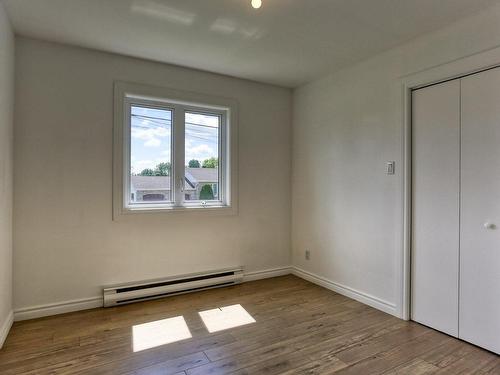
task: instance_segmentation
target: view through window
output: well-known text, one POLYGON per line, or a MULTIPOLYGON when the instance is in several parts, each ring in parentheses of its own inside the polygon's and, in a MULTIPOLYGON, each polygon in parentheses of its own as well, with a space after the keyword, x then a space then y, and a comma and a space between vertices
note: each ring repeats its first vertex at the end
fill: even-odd
POLYGON ((161 202, 168 202, 172 201, 171 177, 172 163, 171 147, 172 143, 172 110, 136 105, 132 105, 130 115, 130 203, 135 204, 161 202))
POLYGON ((215 201, 219 200, 219 150, 220 116, 215 115, 191 112, 185 112, 185 159, 186 163, 185 174, 185 195, 184 199, 187 201, 215 201))
POLYGON ((124 205, 131 209, 155 209, 185 207, 214 207, 229 206, 230 188, 228 183, 230 159, 227 153, 228 115, 230 109, 206 107, 196 105, 142 98, 126 97, 126 115, 124 139, 124 158, 128 163, 124 169, 126 173, 123 180, 124 205))

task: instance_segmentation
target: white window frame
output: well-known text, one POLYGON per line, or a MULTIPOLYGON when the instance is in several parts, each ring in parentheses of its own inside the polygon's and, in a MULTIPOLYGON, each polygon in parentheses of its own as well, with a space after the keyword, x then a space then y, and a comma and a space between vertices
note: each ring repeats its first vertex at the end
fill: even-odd
POLYGON ((235 100, 208 95, 139 84, 123 82, 115 82, 114 89, 114 107, 113 186, 113 218, 117 219, 125 215, 178 212, 203 212, 235 214, 237 210, 237 105, 235 100), (172 152, 171 159, 172 168, 170 176, 171 196, 171 201, 158 203, 130 203, 130 145, 131 127, 130 108, 134 105, 171 110, 173 119, 172 124, 171 148, 172 152), (185 201, 184 183, 186 162, 185 157, 185 112, 193 112, 219 116, 220 120, 219 137, 219 166, 218 201, 185 201))

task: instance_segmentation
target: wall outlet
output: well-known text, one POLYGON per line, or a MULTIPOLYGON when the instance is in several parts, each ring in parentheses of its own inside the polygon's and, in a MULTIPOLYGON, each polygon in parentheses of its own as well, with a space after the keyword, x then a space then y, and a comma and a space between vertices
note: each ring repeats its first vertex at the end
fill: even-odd
POLYGON ((305 250, 305 258, 306 260, 310 260, 310 250, 305 250))

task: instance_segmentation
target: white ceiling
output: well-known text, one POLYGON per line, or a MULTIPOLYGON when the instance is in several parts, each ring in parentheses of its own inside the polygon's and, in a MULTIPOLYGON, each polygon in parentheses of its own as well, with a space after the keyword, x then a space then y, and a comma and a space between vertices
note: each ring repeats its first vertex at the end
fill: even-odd
POLYGON ((250 0, 3 0, 17 34, 185 66, 290 87, 295 87, 327 73, 359 61, 400 44, 419 35, 432 31, 499 2, 500 0, 263 0, 263 7, 257 11, 250 7, 250 0))

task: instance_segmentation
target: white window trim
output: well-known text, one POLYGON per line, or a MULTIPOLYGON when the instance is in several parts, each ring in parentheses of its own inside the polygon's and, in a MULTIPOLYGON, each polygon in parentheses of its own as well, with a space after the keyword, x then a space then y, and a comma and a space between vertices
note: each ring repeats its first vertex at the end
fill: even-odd
MULTIPOLYGON (((146 214, 170 214, 174 212, 193 212, 207 214, 237 214, 237 178, 238 154, 237 150, 238 132, 237 120, 238 116, 238 108, 236 100, 197 93, 140 84, 117 81, 114 85, 114 119, 113 142, 113 216, 114 220, 133 215, 146 214), (172 189, 170 194, 176 194, 177 206, 172 202, 161 204, 129 205, 126 193, 130 188, 129 178, 130 164, 130 125, 128 108, 132 103, 149 105, 156 104, 179 111, 174 118, 172 143, 178 153, 184 154, 184 138, 175 136, 175 129, 184 128, 184 112, 177 106, 200 113, 200 107, 208 109, 210 114, 219 114, 221 118, 221 123, 225 130, 220 132, 219 143, 221 155, 226 155, 219 160, 219 197, 223 197, 224 201, 207 202, 203 205, 198 202, 184 202, 184 192, 179 189, 172 189)), ((184 160, 174 159, 172 167, 171 186, 184 179, 184 160)))

